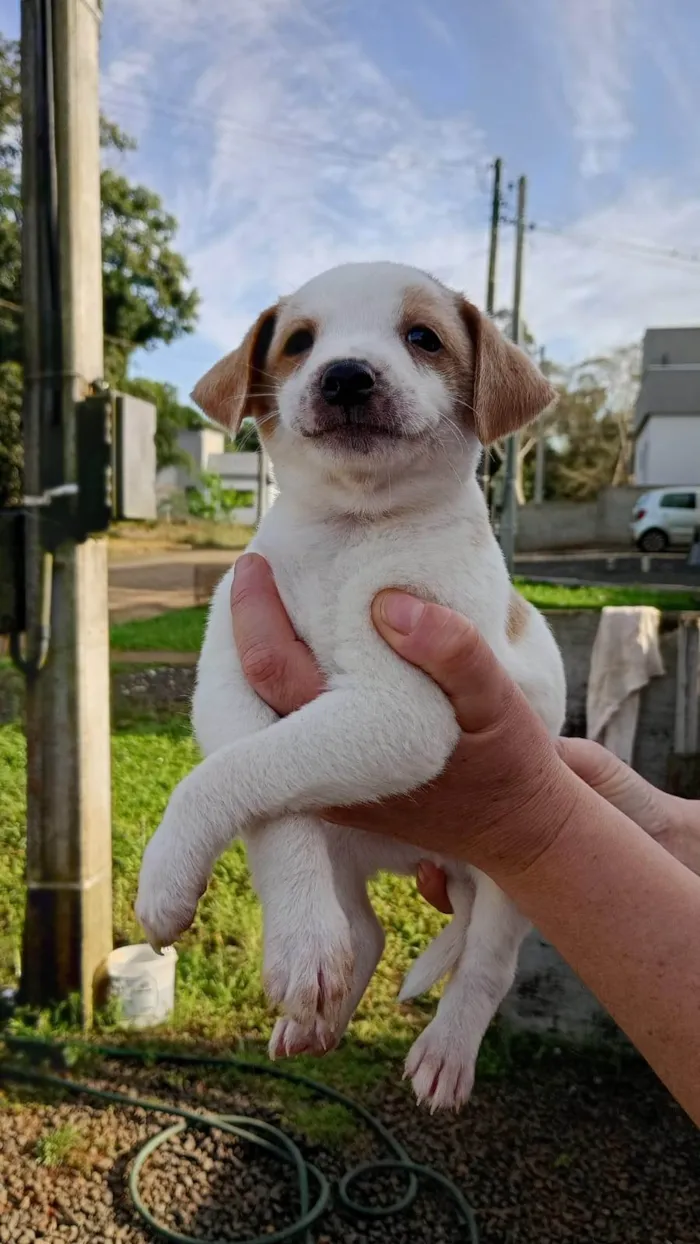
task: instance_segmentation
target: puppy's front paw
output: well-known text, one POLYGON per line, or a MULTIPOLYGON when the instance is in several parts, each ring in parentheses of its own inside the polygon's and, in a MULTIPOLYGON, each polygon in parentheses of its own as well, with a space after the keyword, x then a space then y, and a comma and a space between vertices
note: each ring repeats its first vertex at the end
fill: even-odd
POLYGON ((405 1067, 405 1077, 411 1078, 418 1104, 428 1104, 432 1114, 438 1110, 459 1110, 468 1100, 473 1086, 475 1062, 478 1047, 473 1049, 468 1032, 464 1029, 458 1033, 453 1031, 451 1025, 441 1022, 441 1017, 437 1015, 416 1041, 409 1052, 405 1067))
POLYGON ((191 841, 187 842, 187 827, 183 826, 177 808, 177 802, 173 796, 160 826, 147 845, 142 862, 135 913, 151 946, 157 950, 173 944, 192 923, 199 899, 207 887, 210 868, 209 860, 198 856, 191 841))
POLYGON ((300 926, 296 932, 271 932, 266 939, 264 974, 265 986, 269 999, 308 1032, 312 1029, 318 1016, 330 1034, 337 1033, 341 1020, 341 1012, 353 985, 354 960, 348 923, 340 910, 335 920, 315 927, 310 923, 300 926))

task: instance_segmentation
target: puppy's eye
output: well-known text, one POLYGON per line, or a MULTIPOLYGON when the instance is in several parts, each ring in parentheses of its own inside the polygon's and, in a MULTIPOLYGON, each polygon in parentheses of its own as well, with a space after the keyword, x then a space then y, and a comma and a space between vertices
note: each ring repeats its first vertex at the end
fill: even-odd
POLYGON ((283 353, 289 357, 298 355, 306 352, 311 349, 314 343, 314 338, 312 332, 308 329, 298 329, 290 335, 284 346, 283 353))
POLYGON ((435 353, 442 349, 442 344, 436 333, 431 329, 422 325, 412 326, 406 335, 406 339, 409 344, 422 350, 429 353, 435 353))

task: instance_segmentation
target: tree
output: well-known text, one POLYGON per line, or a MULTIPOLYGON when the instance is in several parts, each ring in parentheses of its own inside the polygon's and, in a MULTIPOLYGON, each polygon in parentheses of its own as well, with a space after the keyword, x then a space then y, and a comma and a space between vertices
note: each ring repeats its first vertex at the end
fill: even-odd
POLYGON ((129 357, 135 348, 148 348, 158 343, 170 343, 195 327, 199 296, 188 284, 189 275, 185 260, 171 247, 178 227, 175 218, 164 210, 159 196, 141 185, 133 185, 123 176, 108 168, 101 174, 104 327, 106 342, 106 368, 108 379, 113 383, 120 383, 126 373, 129 357))
POLYGON ((157 413, 156 448, 158 469, 167 466, 184 464, 187 460, 187 456, 180 448, 177 441, 178 433, 184 429, 197 429, 204 426, 204 421, 194 408, 180 403, 174 385, 141 378, 126 378, 120 384, 120 389, 135 396, 154 403, 157 413))
POLYGON ((22 497, 23 452, 21 437, 22 391, 22 375, 20 365, 10 362, 0 363, 0 505, 18 503, 22 497))
MULTIPOLYGON (((129 359, 135 349, 146 349, 193 331, 197 319, 198 295, 190 284, 186 263, 173 247, 177 226, 174 217, 165 211, 158 195, 143 186, 131 184, 123 175, 106 166, 101 174, 105 353, 105 375, 112 385, 121 385, 126 377, 129 359)), ((20 91, 18 43, 0 37, 0 301, 0 363, 22 363, 21 303, 20 91)), ((115 125, 103 117, 101 124, 101 143, 106 154, 134 149, 134 142, 115 125)), ((18 497, 8 494, 0 478, 0 505, 18 497)), ((7 435, 10 424, 6 419, 0 430, 0 437, 7 435)), ((12 456, 11 447, 3 441, 3 457, 12 456)), ((0 395, 0 409, 4 410, 9 395, 0 395)))
POLYGON ((16 312, 5 303, 19 303, 18 292, 20 288, 21 268, 20 222, 21 210, 18 175, 20 158, 20 89, 18 45, 5 39, 0 34, 0 363, 17 360, 21 333, 21 323, 16 312))
MULTIPOLYGON (((545 498, 591 499, 606 485, 619 486, 629 481, 631 470, 633 412, 640 371, 640 348, 634 344, 614 350, 611 354, 588 358, 570 369, 563 369, 548 361, 543 363, 543 371, 558 389, 559 397, 554 408, 541 417, 535 427, 524 431, 519 444, 516 480, 516 494, 519 505, 532 498, 534 490, 534 464, 532 451, 540 434, 546 438, 548 464, 545 482, 545 498)), ((537 354, 536 341, 524 322, 521 335, 523 349, 533 358, 537 354)), ((509 333, 511 318, 510 310, 501 310, 492 317, 505 333, 509 333)), ((495 457, 502 462, 504 455, 504 445, 492 446, 495 457)))

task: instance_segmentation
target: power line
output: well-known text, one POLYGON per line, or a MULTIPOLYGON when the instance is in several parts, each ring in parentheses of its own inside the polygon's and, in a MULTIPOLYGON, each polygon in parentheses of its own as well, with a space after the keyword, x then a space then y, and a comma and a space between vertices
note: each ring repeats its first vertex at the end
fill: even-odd
POLYGON ((132 109, 142 116, 147 115, 141 101, 147 101, 150 110, 166 118, 209 129, 215 125, 218 130, 236 136, 247 135, 265 144, 284 150, 290 149, 313 155, 325 156, 361 166, 389 163, 396 165, 397 172, 420 168, 463 174, 467 169, 479 175, 491 169, 494 162, 485 158, 469 164, 462 160, 447 160, 443 158, 432 161, 415 152, 409 153, 411 160, 402 170, 401 161, 389 160, 385 153, 361 151, 333 141, 320 140, 314 137, 280 131, 262 130, 248 126, 229 117, 222 118, 207 109, 183 107, 172 101, 164 101, 142 92, 138 98, 120 92, 119 88, 111 88, 109 94, 120 106, 132 109))
MULTIPOLYGON (((166 103, 142 93, 141 99, 147 100, 151 110, 167 118, 210 128, 214 122, 219 129, 232 135, 246 135, 282 151, 288 149, 366 167, 380 164, 393 165, 397 174, 422 168, 425 172, 462 173, 467 169, 478 175, 480 192, 485 195, 488 188, 483 184, 482 176, 493 169, 493 161, 478 161, 470 164, 457 160, 436 159, 432 161, 416 152, 409 153, 409 161, 395 160, 380 152, 362 152, 340 144, 282 132, 262 131, 228 118, 224 121, 204 109, 183 109, 170 101, 166 103)), ((528 232, 560 237, 574 245, 594 247, 654 260, 662 259, 674 264, 697 267, 700 263, 700 252, 685 252, 675 248, 664 248, 648 242, 606 237, 547 223, 533 221, 528 224, 528 232)), ((113 89, 111 93, 124 106, 145 116, 146 112, 139 100, 113 89)), ((500 218, 503 223, 514 224, 514 218, 504 215, 500 218)))
POLYGON ((682 251, 675 248, 663 248, 651 243, 630 241, 623 239, 590 234, 583 231, 573 230, 532 221, 529 228, 532 233, 559 237, 571 243, 586 247, 594 247, 632 256, 696 267, 700 264, 700 253, 682 251))

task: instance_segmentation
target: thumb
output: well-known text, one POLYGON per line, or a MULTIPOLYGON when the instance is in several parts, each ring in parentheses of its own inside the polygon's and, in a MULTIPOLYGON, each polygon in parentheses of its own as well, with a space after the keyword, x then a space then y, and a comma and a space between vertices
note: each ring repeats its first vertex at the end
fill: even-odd
POLYGON ((655 788, 610 751, 593 741, 576 738, 560 738, 556 744, 559 754, 569 768, 583 781, 603 798, 652 835, 663 829, 669 797, 655 788))
POLYGON ((494 728, 521 703, 526 708, 525 701, 475 627, 464 616, 444 607, 427 603, 406 593, 391 590, 380 593, 373 602, 372 615, 377 630, 397 654, 429 675, 445 693, 453 705, 458 723, 465 733, 479 733, 494 728))

